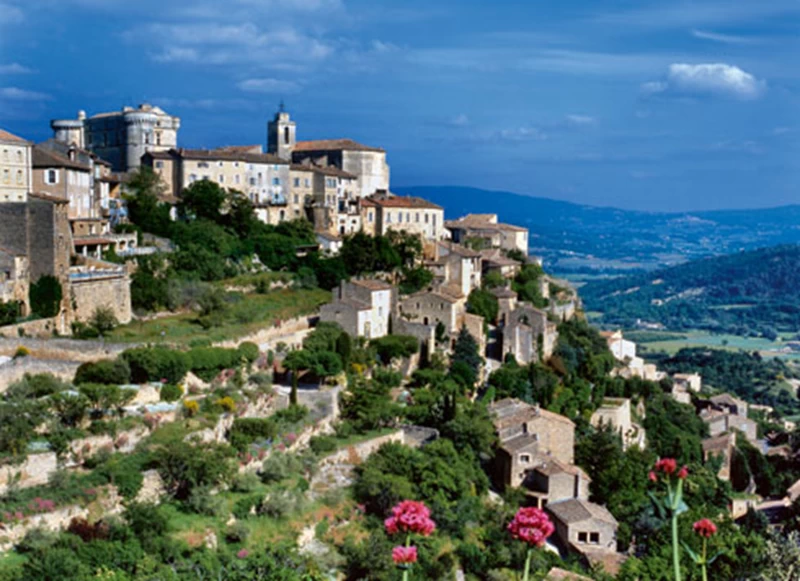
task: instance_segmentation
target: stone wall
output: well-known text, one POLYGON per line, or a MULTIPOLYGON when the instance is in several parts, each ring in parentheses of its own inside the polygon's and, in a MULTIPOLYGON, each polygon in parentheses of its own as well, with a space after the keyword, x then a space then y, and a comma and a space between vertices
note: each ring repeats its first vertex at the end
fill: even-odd
POLYGON ((50 373, 59 378, 65 381, 72 381, 80 362, 42 359, 30 357, 19 358, 0 366, 0 393, 5 392, 11 384, 20 379, 27 373, 31 374, 50 373))
POLYGON ((113 358, 126 349, 135 347, 135 344, 118 344, 110 343, 100 340, 81 340, 61 338, 46 339, 27 337, 10 337, 0 337, 0 355, 13 355, 19 346, 25 346, 36 358, 47 359, 84 362, 102 359, 113 358))
POLYGON ((120 432, 113 437, 107 434, 102 434, 74 440, 69 443, 69 450, 72 456, 72 463, 66 466, 78 465, 86 458, 93 455, 99 450, 105 448, 111 451, 116 451, 124 453, 130 453, 140 441, 149 435, 149 431, 146 427, 140 426, 129 430, 120 432))
POLYGON ((48 453, 33 454, 29 455, 22 464, 15 465, 11 464, 0 467, 0 494, 5 494, 9 487, 9 482, 16 481, 16 485, 20 488, 27 488, 47 484, 49 475, 57 469, 57 458, 55 453, 47 452, 48 453))
POLYGON ((52 337, 55 330, 61 332, 59 328, 59 317, 38 319, 21 323, 10 325, 0 327, 0 336, 12 338, 25 336, 42 337, 52 337))
POLYGON ((130 322, 132 318, 132 314, 130 290, 130 278, 127 273, 87 278, 70 278, 70 297, 73 308, 72 315, 75 320, 84 321, 90 320, 96 309, 103 307, 109 308, 113 311, 119 323, 124 324, 130 322))

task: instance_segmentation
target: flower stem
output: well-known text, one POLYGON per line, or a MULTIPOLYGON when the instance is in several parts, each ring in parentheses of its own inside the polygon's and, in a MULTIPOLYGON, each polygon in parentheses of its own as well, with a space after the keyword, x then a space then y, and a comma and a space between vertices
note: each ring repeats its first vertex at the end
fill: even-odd
POLYGON ((673 555, 673 564, 675 581, 680 581, 681 577, 680 572, 680 567, 678 537, 678 527, 677 516, 673 513, 671 520, 672 537, 673 555))
POLYGON ((533 549, 528 549, 527 554, 524 571, 523 581, 529 581, 529 575, 530 565, 533 553, 533 549))
POLYGON ((702 558, 701 565, 702 581, 708 581, 707 572, 707 540, 705 537, 703 540, 702 558))
MULTIPOLYGON (((410 566, 406 566, 406 567, 403 572, 403 574, 402 581, 408 581, 409 579, 410 566)), ((410 547, 411 542, 411 538, 410 533, 408 533, 406 539, 405 545, 406 547, 410 547)))

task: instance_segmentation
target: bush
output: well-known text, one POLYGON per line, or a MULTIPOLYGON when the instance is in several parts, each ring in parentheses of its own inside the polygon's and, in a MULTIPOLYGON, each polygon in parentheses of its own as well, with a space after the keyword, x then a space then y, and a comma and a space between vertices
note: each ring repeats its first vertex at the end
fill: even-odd
POLYGON ((80 385, 86 383, 90 383, 114 385, 121 385, 130 383, 131 379, 131 372, 130 367, 124 359, 118 359, 114 360, 103 360, 81 364, 76 371, 74 382, 75 385, 80 385))
POLYGON ((293 491, 284 490, 272 494, 267 498, 264 501, 258 509, 259 513, 276 519, 282 519, 302 509, 302 497, 293 491))
POLYGON ((185 413, 187 417, 192 417, 198 413, 199 409, 199 403, 195 400, 185 400, 183 403, 184 414, 185 413))
POLYGON ((373 340, 370 344, 374 347, 383 364, 388 366, 393 359, 407 357, 409 357, 419 350, 419 342, 414 336, 396 335, 389 335, 373 340))
POLYGON ((162 386, 160 390, 160 400, 167 402, 173 402, 179 400, 183 395, 184 391, 181 386, 168 383, 162 386))
POLYGON ((272 384, 272 379, 270 374, 266 372, 259 372, 249 376, 248 382, 260 388, 266 387, 270 387, 272 384))
POLYGON ((63 293, 61 285, 59 281, 56 277, 49 275, 44 275, 38 279, 38 281, 30 285, 29 294, 30 303, 32 312, 44 318, 54 317, 60 312, 63 293))
POLYGON ((234 412, 236 409, 236 402, 229 396, 225 396, 215 401, 214 404, 219 407, 225 412, 230 413, 234 412))
POLYGON ((151 381, 160 381, 164 379, 169 383, 177 384, 183 379, 190 367, 188 354, 163 347, 139 347, 124 351, 120 356, 129 365, 131 372, 131 380, 135 383, 145 383, 151 381))
POLYGON ((260 474, 263 482, 268 483, 279 482, 299 474, 303 468, 302 463, 298 457, 292 454, 284 453, 274 453, 264 461, 260 474))
POLYGON ((252 363, 259 357, 260 351, 258 345, 254 343, 250 342, 243 342, 238 346, 237 350, 240 356, 246 359, 248 363, 252 363))
POLYGON ((337 449, 337 441, 335 437, 322 435, 323 436, 315 436, 311 438, 309 445, 311 450, 316 454, 321 454, 333 451, 337 449))
POLYGON ((188 351, 189 365, 192 372, 205 381, 212 381, 223 369, 237 368, 241 365, 242 359, 242 354, 236 349, 229 349, 217 347, 198 347, 188 351))
POLYGON ((252 516, 257 510, 260 505, 262 499, 261 495, 252 495, 240 499, 236 501, 233 507, 232 512, 235 517, 240 520, 243 520, 252 516))
POLYGON ((246 472, 244 473, 238 474, 234 477, 231 487, 234 492, 243 493, 250 493, 257 489, 261 483, 257 475, 251 472, 246 472))
POLYGON ((96 330, 101 335, 106 334, 113 330, 119 323, 114 312, 110 307, 100 306, 95 309, 89 321, 90 326, 96 330))
POLYGON ((226 504, 224 499, 218 496, 211 494, 210 488, 204 486, 195 488, 191 493, 185 503, 188 509, 197 514, 214 517, 222 516, 225 512, 226 508, 226 504))
POLYGON ((244 543, 249 536, 250 532, 249 528, 243 523, 237 522, 230 525, 225 532, 225 540, 229 543, 244 543))
POLYGON ((262 440, 269 440, 274 439, 277 435, 277 423, 271 418, 236 418, 231 428, 229 437, 231 445, 239 451, 245 451, 250 444, 262 440))

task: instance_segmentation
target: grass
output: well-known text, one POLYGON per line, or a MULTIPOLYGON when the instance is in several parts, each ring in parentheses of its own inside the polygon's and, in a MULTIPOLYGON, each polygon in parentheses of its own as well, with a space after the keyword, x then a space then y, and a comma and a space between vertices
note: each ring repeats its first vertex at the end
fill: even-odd
POLYGON ((691 331, 676 333, 658 331, 654 333, 659 340, 648 342, 646 332, 639 332, 631 333, 631 339, 646 346, 648 352, 662 351, 674 356, 682 348, 699 347, 706 347, 732 351, 759 351, 762 355, 793 359, 800 358, 800 354, 790 354, 778 352, 784 345, 780 342, 772 341, 762 337, 745 337, 729 334, 714 334, 704 331, 691 331))
POLYGON ((330 292, 319 289, 281 289, 265 294, 255 294, 241 295, 241 300, 228 305, 220 325, 205 329, 197 322, 198 316, 194 313, 185 313, 148 321, 137 321, 117 328, 106 337, 109 342, 155 343, 161 342, 184 345, 195 339, 207 339, 213 342, 220 342, 245 336, 256 332, 266 327, 271 327, 277 319, 285 320, 314 312, 321 305, 330 301, 330 292))
POLYGON ((255 286, 258 282, 263 281, 269 283, 274 283, 278 282, 287 283, 294 279, 294 274, 287 272, 266 272, 264 273, 240 275, 233 278, 222 280, 217 283, 215 283, 223 287, 236 287, 255 286))

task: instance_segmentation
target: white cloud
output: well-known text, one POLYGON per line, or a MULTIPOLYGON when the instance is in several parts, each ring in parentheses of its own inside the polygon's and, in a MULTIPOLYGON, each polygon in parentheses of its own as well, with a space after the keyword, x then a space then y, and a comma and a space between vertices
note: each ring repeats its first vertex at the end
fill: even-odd
POLYGON ((650 95, 664 93, 705 95, 719 95, 748 100, 760 97, 766 89, 766 82, 735 66, 722 63, 706 64, 694 64, 676 63, 670 65, 665 80, 644 83, 641 88, 644 93, 650 95))
POLYGON ((692 36, 699 39, 706 40, 727 44, 753 44, 756 40, 748 37, 725 34, 716 32, 693 29, 691 32, 692 36))
POLYGON ((181 62, 186 63, 193 63, 199 61, 199 55, 196 49, 181 47, 167 47, 159 53, 151 55, 155 61, 165 63, 181 62))
POLYGON ((4 64, 0 64, 0 74, 30 74, 34 72, 33 70, 20 64, 15 62, 16 63, 4 64))
POLYGON ((2 87, 0 90, 0 99, 5 99, 13 101, 42 101, 52 99, 49 95, 39 92, 22 89, 15 87, 2 87))
POLYGON ((463 127, 469 125, 470 121, 467 115, 463 113, 461 113, 450 120, 450 125, 457 127, 463 127))
POLYGON ((237 85, 241 90, 249 92, 268 93, 294 93, 299 92, 301 88, 300 84, 296 82, 271 78, 255 78, 242 81, 237 85))
POLYGON ((773 18, 779 18, 800 13, 800 4, 795 0, 755 0, 735 2, 728 0, 708 0, 701 2, 684 0, 672 2, 653 2, 643 6, 643 2, 638 3, 640 7, 627 11, 612 13, 599 11, 593 21, 598 23, 647 29, 659 29, 722 25, 737 23, 747 23, 773 18))
POLYGON ((516 128, 502 130, 498 133, 498 137, 502 140, 519 142, 520 141, 541 141, 547 139, 547 135, 542 131, 539 128, 526 126, 521 126, 516 128))
POLYGON ((570 125, 579 126, 595 125, 596 120, 593 116, 575 114, 569 114, 565 116, 567 121, 570 125))

